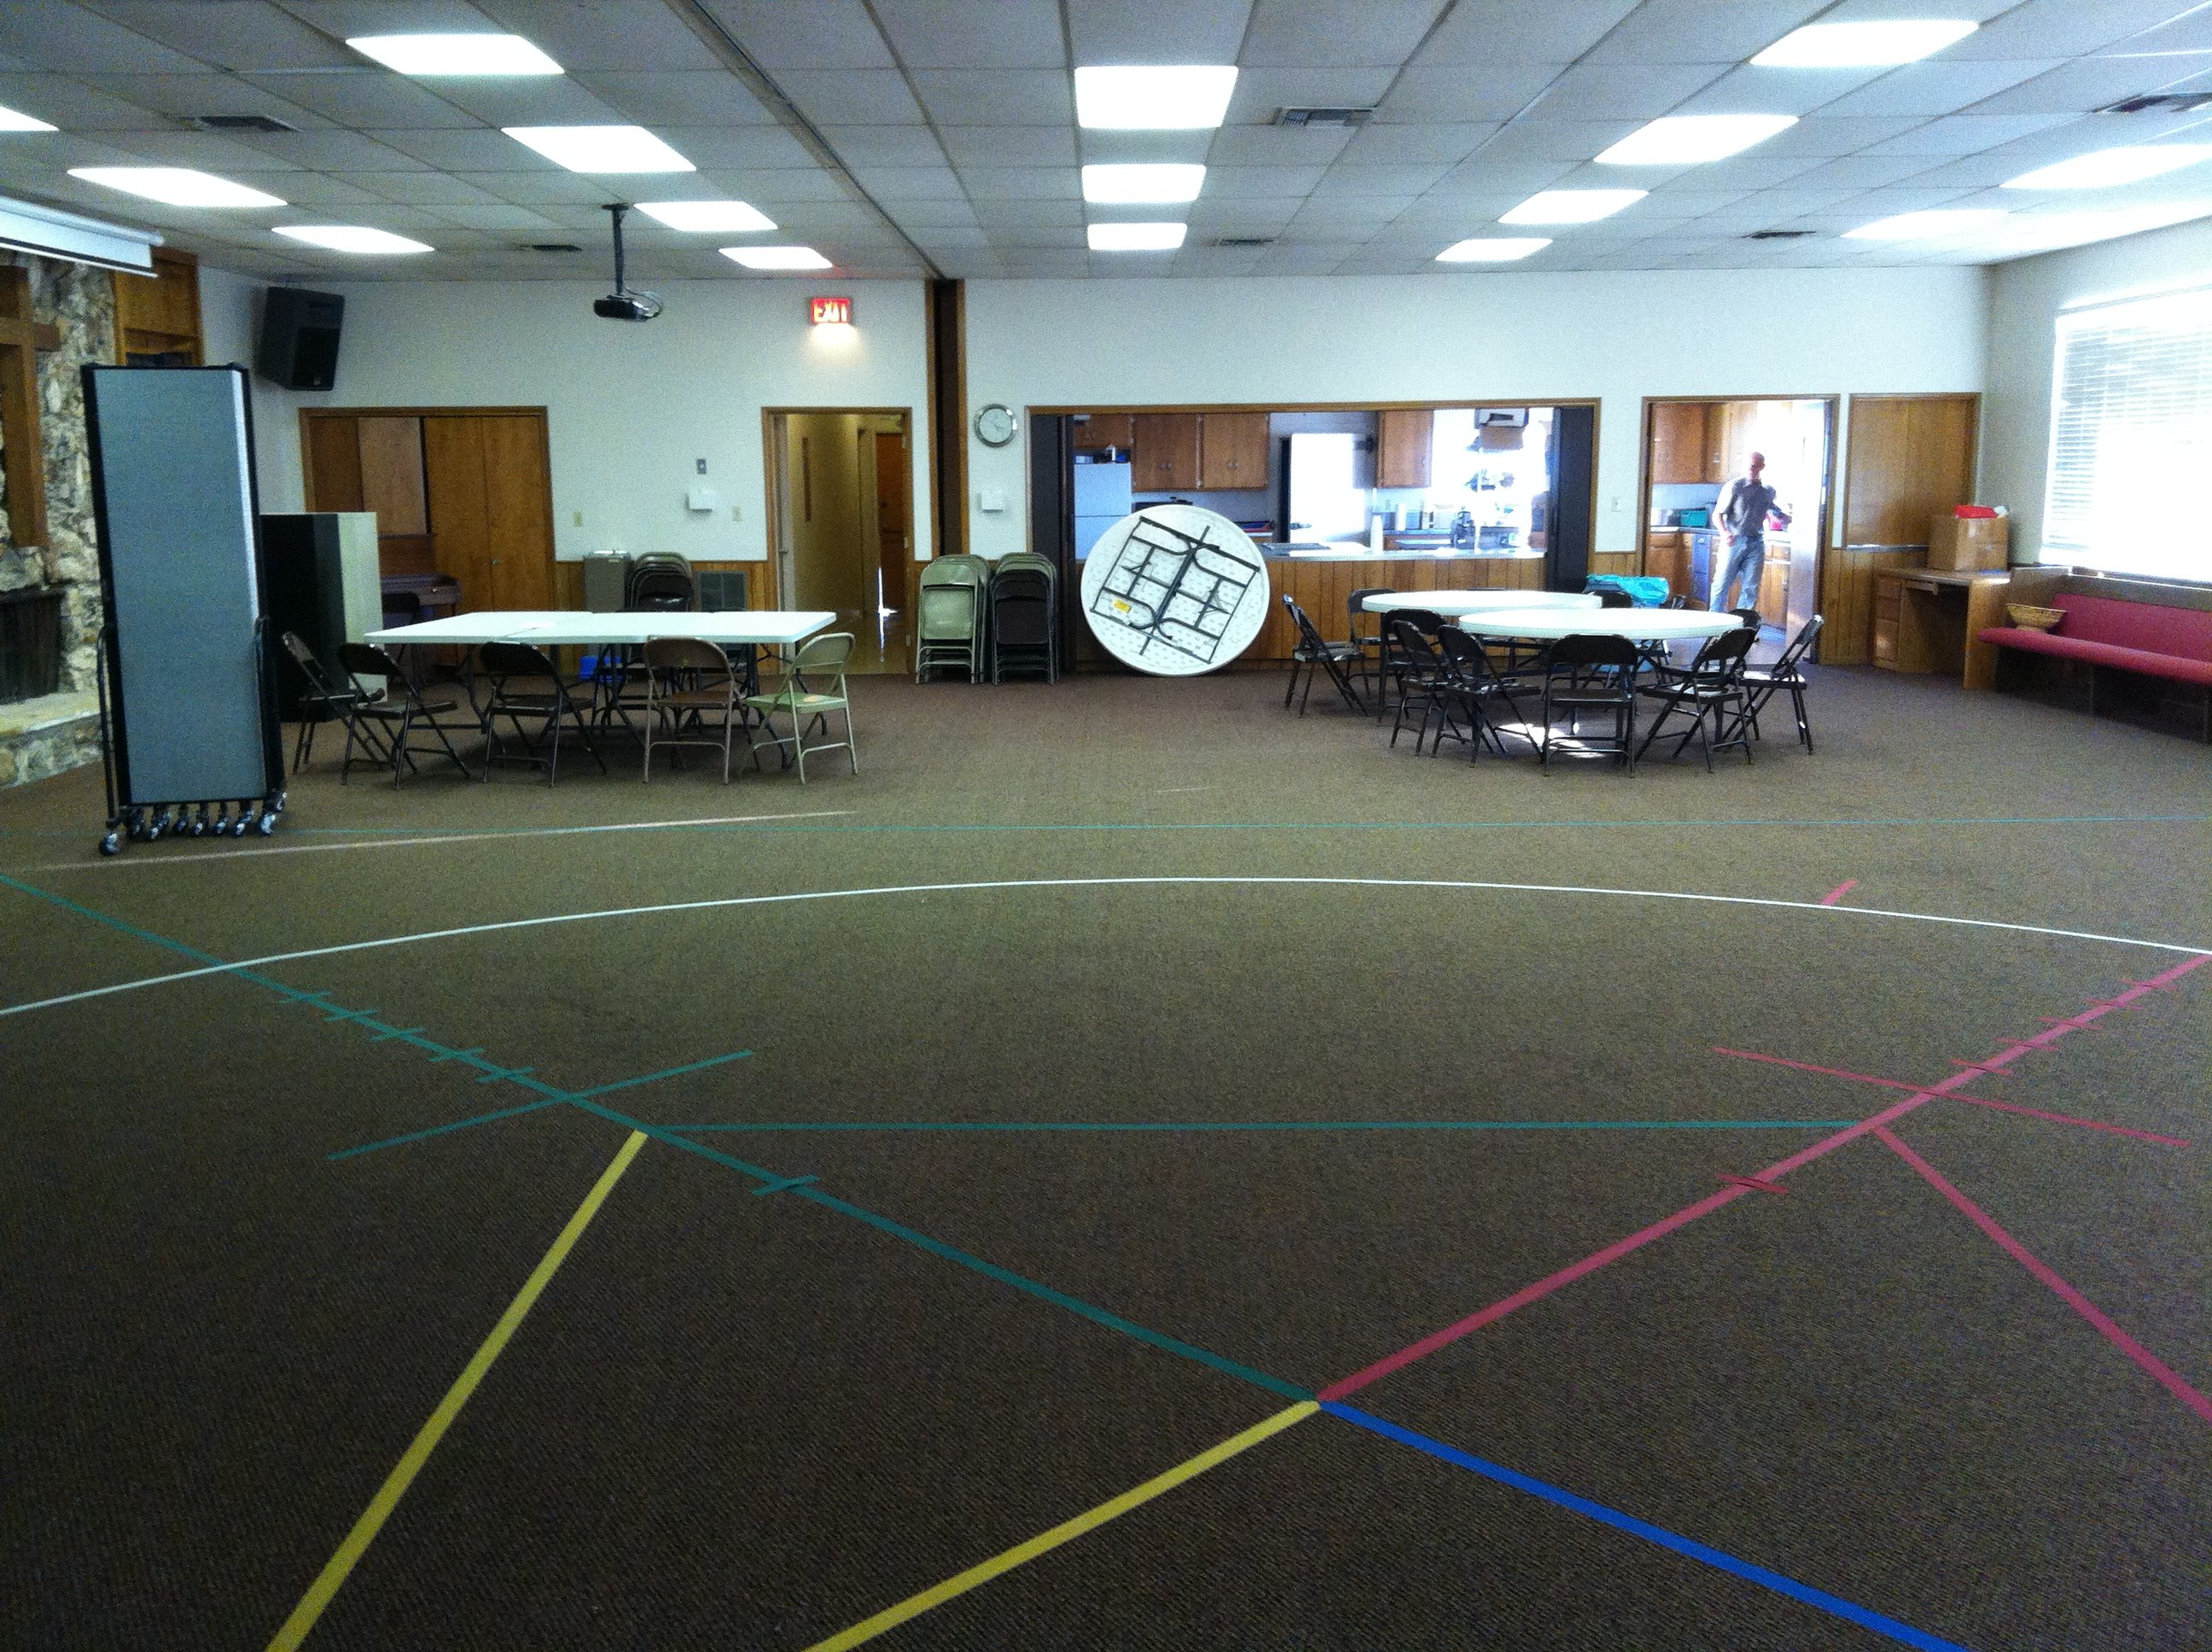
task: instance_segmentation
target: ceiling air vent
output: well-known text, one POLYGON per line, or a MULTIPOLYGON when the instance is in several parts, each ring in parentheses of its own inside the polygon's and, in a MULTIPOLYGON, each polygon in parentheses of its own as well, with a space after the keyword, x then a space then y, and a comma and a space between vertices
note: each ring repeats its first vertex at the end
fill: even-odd
POLYGON ((1233 248, 1264 247, 1273 245, 1276 238, 1270 236, 1226 236, 1218 238, 1212 243, 1215 247, 1233 248))
POLYGON ((1819 232, 1809 229, 1766 229, 1747 234, 1743 238, 1760 241, 1780 240, 1791 240, 1815 236, 1819 232))
POLYGON ((1372 106, 1279 107, 1273 124, 1285 126, 1352 128, 1365 125, 1376 112, 1372 106))
POLYGON ((253 114, 241 115, 216 114, 185 118, 185 124, 197 129, 215 131, 247 131, 263 133, 294 133, 299 129, 285 122, 265 115, 253 114))
POLYGON ((2112 114, 2132 114, 2146 112, 2172 113, 2195 112, 2212 107, 2212 93, 2143 94, 2128 98, 2100 108, 2095 112, 2112 114))
POLYGON ((579 245, 568 243, 526 243, 522 249, 544 253, 576 253, 582 250, 579 245))

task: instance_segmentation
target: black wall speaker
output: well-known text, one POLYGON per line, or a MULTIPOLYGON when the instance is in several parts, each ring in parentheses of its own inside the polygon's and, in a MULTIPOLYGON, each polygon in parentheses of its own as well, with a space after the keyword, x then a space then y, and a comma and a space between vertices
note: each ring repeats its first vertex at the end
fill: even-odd
POLYGON ((344 301, 343 296, 294 288, 277 287, 266 289, 262 329, 256 365, 258 374, 289 389, 329 390, 334 384, 344 301))

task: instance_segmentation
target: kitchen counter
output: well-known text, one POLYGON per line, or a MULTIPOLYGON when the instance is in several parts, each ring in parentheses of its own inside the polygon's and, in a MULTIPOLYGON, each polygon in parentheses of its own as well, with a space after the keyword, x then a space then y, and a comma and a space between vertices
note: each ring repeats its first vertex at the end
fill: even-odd
POLYGON ((1358 543, 1310 545, 1255 541, 1267 560, 1294 560, 1304 562, 1364 561, 1430 562, 1439 560, 1469 560, 1493 562, 1520 561, 1543 562, 1545 551, 1522 550, 1482 551, 1445 545, 1432 549, 1397 547, 1378 553, 1358 543))
POLYGON ((1536 590, 1543 587, 1545 570, 1543 552, 1403 552, 1378 556, 1353 546, 1317 548, 1317 552, 1282 553, 1277 546, 1267 545, 1267 572, 1276 597, 1262 629, 1242 660, 1249 665, 1287 659, 1298 638, 1279 599, 1284 595, 1294 598, 1327 640, 1340 641, 1347 635, 1349 598, 1355 589, 1384 589, 1403 591, 1536 590))

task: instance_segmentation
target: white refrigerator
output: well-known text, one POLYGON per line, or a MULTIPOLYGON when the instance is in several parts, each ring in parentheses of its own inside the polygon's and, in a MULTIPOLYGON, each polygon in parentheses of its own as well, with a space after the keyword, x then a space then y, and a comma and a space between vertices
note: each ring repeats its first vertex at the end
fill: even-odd
POLYGON ((1078 454, 1072 468, 1074 526, 1073 553, 1078 561, 1084 560, 1102 535, 1116 522, 1130 513, 1132 493, 1131 466, 1126 459, 1110 462, 1094 461, 1078 454))

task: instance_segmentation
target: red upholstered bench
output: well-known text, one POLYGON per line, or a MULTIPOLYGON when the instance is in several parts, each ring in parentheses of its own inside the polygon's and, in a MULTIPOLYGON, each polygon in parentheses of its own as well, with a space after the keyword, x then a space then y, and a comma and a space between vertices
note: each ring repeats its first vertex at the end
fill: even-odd
POLYGON ((2212 611, 2062 592, 2050 598, 2048 605, 2063 610, 2065 616, 2050 633, 2009 626, 1985 629, 1978 634, 1980 641, 2008 650, 2082 662, 2092 666, 2196 685, 2206 690, 2206 738, 2212 738, 2212 611))

